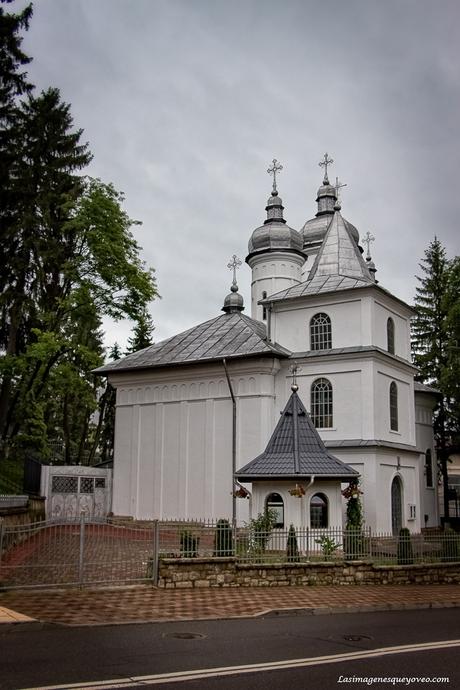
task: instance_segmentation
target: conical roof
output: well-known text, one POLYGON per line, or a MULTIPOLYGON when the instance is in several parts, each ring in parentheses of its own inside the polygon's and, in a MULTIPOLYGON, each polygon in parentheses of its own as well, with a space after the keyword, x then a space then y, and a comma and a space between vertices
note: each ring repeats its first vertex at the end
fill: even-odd
POLYGON ((375 282, 354 240, 348 224, 343 218, 338 210, 336 210, 329 224, 327 232, 317 256, 306 281, 273 295, 269 298, 271 302, 314 294, 365 287, 375 282))
POLYGON ((323 478, 332 478, 347 481, 358 475, 356 471, 338 459, 327 450, 296 391, 294 389, 264 452, 238 471, 235 476, 240 481, 254 481, 258 479, 269 479, 311 477, 313 475, 323 478))

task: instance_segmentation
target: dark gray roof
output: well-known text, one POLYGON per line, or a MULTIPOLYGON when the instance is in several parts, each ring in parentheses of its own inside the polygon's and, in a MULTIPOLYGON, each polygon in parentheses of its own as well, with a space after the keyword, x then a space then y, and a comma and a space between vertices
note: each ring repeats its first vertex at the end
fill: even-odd
POLYGON ((414 381, 414 389, 415 393, 425 393, 435 395, 442 395, 440 391, 437 389, 431 386, 422 383, 417 381, 414 381))
POLYGON ((350 450, 356 450, 362 448, 387 448, 392 451, 397 450, 419 454, 426 451, 407 444, 392 442, 384 440, 372 439, 339 439, 337 440, 333 440, 325 441, 325 447, 337 450, 347 449, 350 450))
POLYGON ((139 351, 124 358, 107 364, 95 370, 98 375, 115 372, 209 361, 226 358, 232 358, 262 355, 289 356, 290 352, 281 346, 266 341, 266 328, 264 324, 238 312, 226 313, 161 342, 139 351))
POLYGON ((357 476, 357 472, 330 453, 326 448, 296 392, 293 392, 284 409, 281 417, 264 452, 241 469, 236 474, 236 478, 241 481, 252 481, 263 479, 295 478, 316 475, 326 478, 333 478, 345 481, 357 476))

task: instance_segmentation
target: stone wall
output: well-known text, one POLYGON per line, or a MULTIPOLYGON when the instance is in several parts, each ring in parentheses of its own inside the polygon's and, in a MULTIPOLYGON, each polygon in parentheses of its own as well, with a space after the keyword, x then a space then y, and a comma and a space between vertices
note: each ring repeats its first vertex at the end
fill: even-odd
POLYGON ((266 587, 311 585, 422 584, 435 584, 460 583, 460 563, 417 564, 408 566, 396 565, 377 565, 367 561, 340 562, 334 563, 329 562, 255 565, 238 563, 234 558, 184 558, 178 559, 166 558, 160 560, 158 587, 166 588, 266 587))
POLYGON ((9 528, 33 523, 45 520, 45 499, 38 497, 30 497, 28 500, 27 505, 23 507, 0 507, 0 521, 5 527, 9 528))

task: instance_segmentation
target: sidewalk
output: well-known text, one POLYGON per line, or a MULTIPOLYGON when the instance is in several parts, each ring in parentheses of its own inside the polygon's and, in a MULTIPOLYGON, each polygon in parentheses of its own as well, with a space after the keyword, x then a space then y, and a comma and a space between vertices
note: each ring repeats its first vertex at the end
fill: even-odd
POLYGON ((68 625, 93 625, 249 617, 293 611, 312 614, 318 614, 403 609, 426 608, 460 607, 460 585, 445 585, 323 586, 264 588, 241 588, 170 590, 157 589, 147 585, 101 589, 33 590, 16 590, 0 593, 0 623, 14 623, 35 621, 68 625))

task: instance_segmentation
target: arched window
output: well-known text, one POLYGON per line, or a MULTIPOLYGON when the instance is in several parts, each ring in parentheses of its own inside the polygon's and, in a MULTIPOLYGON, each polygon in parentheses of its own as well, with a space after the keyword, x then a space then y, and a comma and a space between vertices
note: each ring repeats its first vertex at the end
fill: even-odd
POLYGON ((390 317, 387 321, 387 349, 390 354, 395 354, 395 328, 393 319, 390 317))
POLYGON ((425 470, 426 486, 432 489, 433 485, 433 475, 432 456, 431 449, 427 449, 425 455, 425 470))
POLYGON ((319 378, 312 383, 311 390, 311 418, 313 423, 316 428, 332 428, 333 424, 333 393, 330 381, 324 378, 319 378))
POLYGON ((392 482, 391 489, 391 505, 392 527, 392 531, 393 535, 397 535, 402 526, 403 520, 403 513, 402 508, 403 504, 402 495, 402 484, 399 476, 395 476, 392 482))
POLYGON ((323 493, 318 493, 311 498, 310 505, 310 524, 311 528, 328 528, 328 503, 327 498, 323 493))
POLYGON ((390 385, 389 394, 390 425, 390 429, 393 431, 398 431, 398 391, 396 383, 393 380, 390 385))
POLYGON ((310 349, 315 350, 332 349, 331 321, 330 318, 326 313, 318 313, 313 316, 310 322, 310 349))
MULTIPOLYGON (((263 306, 262 317, 264 321, 267 319, 267 308, 264 304, 263 306)), ((268 292, 264 291, 262 293, 262 299, 264 299, 267 297, 267 293, 268 292)))
POLYGON ((275 511, 277 516, 276 521, 274 525, 275 528, 284 528, 284 503, 282 497, 277 493, 271 493, 266 499, 266 510, 270 509, 275 511))

